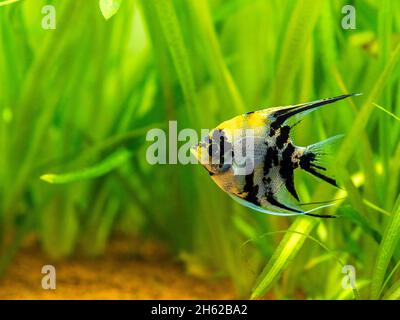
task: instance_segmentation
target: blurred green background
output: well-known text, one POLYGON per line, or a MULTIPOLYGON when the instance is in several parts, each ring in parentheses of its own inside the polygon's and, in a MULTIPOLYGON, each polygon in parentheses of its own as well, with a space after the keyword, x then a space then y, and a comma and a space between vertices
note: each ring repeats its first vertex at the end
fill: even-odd
POLYGON ((259 298, 268 292, 278 299, 351 299, 355 297, 397 299, 400 295, 400 197, 400 76, 400 1, 369 1, 165 0, 123 0, 115 15, 106 20, 96 0, 21 0, 10 4, 0 3, 0 270, 4 274, 27 236, 35 236, 47 256, 60 260, 79 253, 89 256, 102 255, 111 236, 118 233, 141 238, 155 237, 167 245, 184 263, 205 266, 213 270, 213 276, 227 277, 233 281, 237 296, 259 298), (222 121, 244 112, 279 105, 294 104, 351 92, 363 92, 360 96, 324 108, 306 117, 294 132, 295 144, 306 145, 339 133, 346 134, 336 156, 337 168, 345 189, 339 191, 304 174, 296 175, 296 184, 302 201, 318 201, 347 196, 339 205, 329 209, 329 213, 341 215, 340 219, 288 218, 263 215, 236 204, 216 186, 199 165, 151 165, 146 162, 146 132, 152 128, 168 128, 168 120, 178 120, 178 128, 212 128, 222 121), (56 30, 42 29, 42 6, 52 4, 56 10, 56 30), (352 4, 356 9, 356 29, 342 29, 342 6, 352 4), (355 266, 357 290, 343 289, 343 265, 355 266), (38 177, 51 173, 61 174, 59 184, 46 183, 38 177))

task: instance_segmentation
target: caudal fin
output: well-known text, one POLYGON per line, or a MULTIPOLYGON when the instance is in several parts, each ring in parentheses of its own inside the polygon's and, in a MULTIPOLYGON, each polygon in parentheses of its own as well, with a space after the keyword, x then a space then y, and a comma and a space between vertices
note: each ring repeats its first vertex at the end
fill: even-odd
POLYGON ((300 159, 300 168, 336 187, 339 187, 333 171, 333 158, 334 150, 337 145, 339 140, 343 137, 343 135, 339 135, 330 138, 326 140, 313 144, 307 147, 304 152, 300 159))

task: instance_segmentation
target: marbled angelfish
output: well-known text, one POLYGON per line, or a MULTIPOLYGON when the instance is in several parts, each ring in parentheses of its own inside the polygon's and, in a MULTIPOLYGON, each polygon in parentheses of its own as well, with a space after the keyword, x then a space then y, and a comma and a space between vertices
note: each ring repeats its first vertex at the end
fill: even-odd
POLYGON ((291 128, 299 122, 299 117, 317 108, 357 94, 348 94, 297 105, 271 108, 247 113, 224 122, 211 131, 209 135, 190 150, 209 173, 218 186, 230 195, 233 199, 246 206, 264 213, 287 216, 292 215, 308 215, 320 217, 334 217, 329 215, 317 215, 310 212, 332 205, 326 204, 307 211, 302 210, 294 183, 294 170, 300 168, 334 186, 338 186, 334 177, 327 169, 326 157, 332 146, 340 137, 339 135, 306 147, 300 147, 295 145, 290 137, 291 128), (243 165, 243 161, 238 161, 238 149, 242 159, 251 153, 251 157, 246 158, 245 171, 243 165))

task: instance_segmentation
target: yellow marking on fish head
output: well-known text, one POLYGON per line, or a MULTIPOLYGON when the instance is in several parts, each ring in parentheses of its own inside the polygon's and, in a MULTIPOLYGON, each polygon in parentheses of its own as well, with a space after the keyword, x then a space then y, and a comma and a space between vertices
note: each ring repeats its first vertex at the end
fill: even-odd
POLYGON ((267 113, 262 110, 238 116, 226 121, 222 122, 216 129, 223 130, 229 141, 233 141, 244 134, 244 130, 253 130, 253 134, 263 136, 268 127, 270 120, 267 113))
POLYGON ((252 113, 246 114, 235 117, 229 120, 223 122, 219 125, 218 125, 217 129, 229 130, 242 129, 248 129, 265 126, 267 124, 268 120, 265 116, 265 114, 261 112, 254 112, 252 113))

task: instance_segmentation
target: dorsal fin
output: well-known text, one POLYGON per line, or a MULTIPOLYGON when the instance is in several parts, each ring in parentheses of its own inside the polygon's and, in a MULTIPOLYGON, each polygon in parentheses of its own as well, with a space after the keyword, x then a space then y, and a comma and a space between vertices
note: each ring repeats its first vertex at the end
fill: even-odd
POLYGON ((273 112, 270 116, 274 119, 270 126, 275 129, 280 127, 287 120, 291 117, 298 114, 302 113, 304 115, 313 110, 322 106, 333 103, 340 100, 347 98, 351 96, 355 96, 362 95, 359 93, 354 93, 348 94, 338 96, 314 101, 300 104, 292 106, 283 107, 273 112))

